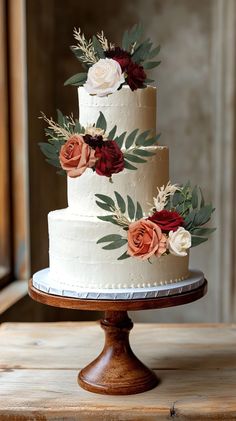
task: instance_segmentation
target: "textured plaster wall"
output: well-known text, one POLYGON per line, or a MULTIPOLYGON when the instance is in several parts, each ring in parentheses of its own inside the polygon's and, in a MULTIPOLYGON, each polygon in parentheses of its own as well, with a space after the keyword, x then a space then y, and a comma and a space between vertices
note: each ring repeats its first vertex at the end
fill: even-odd
MULTIPOLYGON (((214 164, 213 160, 214 136, 214 89, 212 81, 212 56, 213 52, 212 45, 213 31, 214 1, 209 0, 200 2, 192 0, 183 0, 179 1, 165 0, 144 2, 140 0, 137 9, 146 27, 147 34, 158 41, 162 45, 161 55, 162 65, 153 71, 153 78, 157 81, 158 91, 158 129, 162 133, 161 142, 168 145, 170 149, 170 177, 173 182, 184 182, 189 180, 202 186, 206 197, 210 200, 214 200, 214 164)), ((214 237, 212 237, 209 242, 191 250, 191 267, 203 270, 209 280, 209 292, 207 297, 198 302, 178 308, 138 313, 134 316, 139 320, 182 321, 216 321, 218 317, 218 292, 214 280, 214 273, 213 269, 215 264, 214 237)))
MULTIPOLYGON (((216 17, 216 11, 220 4, 222 9, 234 0, 138 0, 113 2, 104 0, 99 3, 71 0, 66 3, 52 0, 39 0, 35 2, 29 0, 27 4, 28 41, 29 101, 29 121, 31 180, 31 225, 32 267, 35 271, 47 265, 47 222, 46 217, 49 210, 65 206, 65 181, 55 175, 55 171, 47 166, 38 152, 37 142, 43 135, 42 123, 37 120, 40 110, 44 110, 47 114, 55 115, 55 109, 59 107, 66 113, 78 111, 76 93, 74 88, 63 88, 63 82, 71 75, 78 71, 78 64, 67 47, 73 42, 72 31, 74 26, 81 26, 88 36, 103 28, 110 39, 118 42, 124 29, 140 20, 144 23, 147 35, 162 45, 160 57, 163 63, 152 74, 158 85, 158 127, 162 134, 161 142, 170 147, 170 173, 172 182, 184 182, 189 180, 202 186, 207 199, 215 201, 220 177, 216 178, 219 170, 215 163, 216 149, 216 103, 219 99, 219 87, 216 82, 220 64, 217 58, 222 47, 217 41, 219 29, 216 17), (40 244, 41 253, 37 252, 40 244)), ((137 312, 135 316, 136 320, 163 321, 217 321, 220 317, 220 291, 215 278, 215 269, 218 257, 213 234, 209 242, 191 251, 191 267, 203 269, 209 281, 209 292, 207 297, 196 303, 178 308, 158 311, 137 312)))

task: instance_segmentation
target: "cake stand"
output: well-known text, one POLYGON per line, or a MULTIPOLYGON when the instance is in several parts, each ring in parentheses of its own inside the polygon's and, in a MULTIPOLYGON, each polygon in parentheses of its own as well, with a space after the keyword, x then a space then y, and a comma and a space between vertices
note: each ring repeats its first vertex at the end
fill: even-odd
POLYGON ((203 297, 207 291, 207 283, 202 272, 198 271, 192 271, 188 279, 181 282, 149 288, 138 288, 127 290, 87 290, 81 289, 67 290, 65 285, 61 285, 49 283, 49 269, 44 269, 33 276, 29 283, 29 295, 38 302, 52 306, 72 309, 105 311, 104 317, 100 322, 102 328, 105 332, 105 345, 100 355, 93 361, 79 372, 78 379, 79 385, 88 391, 102 394, 119 395, 126 395, 144 392, 155 387, 160 382, 154 372, 145 366, 134 354, 129 344, 129 333, 133 326, 132 320, 128 317, 127 311, 132 310, 158 309, 190 303, 203 297))

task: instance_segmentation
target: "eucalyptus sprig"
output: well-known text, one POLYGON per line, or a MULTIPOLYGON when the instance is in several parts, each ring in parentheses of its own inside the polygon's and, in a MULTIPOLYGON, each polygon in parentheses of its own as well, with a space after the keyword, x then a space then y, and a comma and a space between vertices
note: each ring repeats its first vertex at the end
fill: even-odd
POLYGON ((175 210, 183 217, 184 221, 184 228, 190 232, 192 237, 192 247, 196 246, 208 240, 208 236, 216 230, 216 228, 210 228, 203 226, 210 221, 211 216, 215 209, 213 208, 212 204, 205 204, 205 200, 201 188, 198 186, 194 186, 192 189, 190 182, 188 182, 178 190, 171 196, 169 197, 165 208, 169 210, 175 210))
POLYGON ((125 164, 125 168, 132 170, 137 170, 137 167, 133 165, 133 163, 137 164, 142 163, 146 163, 148 158, 156 154, 156 150, 149 148, 150 147, 156 146, 161 135, 160 134, 153 136, 151 134, 151 129, 140 133, 137 129, 136 129, 126 137, 124 139, 120 146, 123 151, 124 155, 125 164))
MULTIPOLYGON (((75 74, 64 83, 65 85, 82 86, 84 85, 87 79, 87 75, 88 69, 100 59, 106 58, 106 52, 115 48, 114 44, 108 41, 102 30, 91 38, 87 40, 81 29, 74 28, 74 37, 77 43, 70 48, 84 69, 86 71, 75 74)), ((155 47, 151 41, 150 38, 144 39, 144 26, 140 23, 135 25, 130 29, 125 31, 123 35, 121 44, 122 50, 129 53, 132 61, 133 62, 141 66, 146 70, 152 69, 160 65, 161 61, 156 59, 156 57, 160 51, 160 45, 155 47)), ((153 79, 146 78, 143 88, 148 84, 153 82, 153 79)))
MULTIPOLYGON (((137 170, 137 167, 132 164, 147 163, 147 158, 153 156, 156 152, 147 148, 150 147, 156 146, 161 135, 160 134, 153 136, 151 129, 140 133, 138 129, 133 130, 131 133, 127 135, 127 132, 123 132, 121 135, 117 136, 117 126, 114 126, 107 135, 108 139, 114 140, 122 151, 124 156, 125 168, 132 170, 137 170)), ((107 123, 105 118, 101 111, 95 126, 103 129, 105 133, 107 129, 107 123)))
POLYGON ((49 125, 45 130, 45 134, 47 138, 47 142, 40 142, 39 146, 42 152, 46 157, 46 162, 54 166, 59 169, 57 173, 65 176, 66 172, 62 168, 59 160, 59 156, 61 148, 66 142, 71 135, 75 134, 79 134, 84 133, 84 128, 80 125, 79 120, 73 118, 74 115, 66 116, 59 110, 57 110, 57 123, 51 118, 46 117, 45 113, 41 113, 41 118, 49 125))
MULTIPOLYGON (((130 224, 132 222, 143 218, 143 211, 139 202, 135 204, 130 196, 127 196, 127 202, 118 192, 114 191, 115 199, 112 199, 111 197, 101 194, 97 194, 95 195, 97 199, 96 204, 102 209, 111 213, 104 216, 98 216, 97 218, 105 222, 109 222, 122 228, 127 231, 130 224)), ((104 243, 109 243, 101 248, 108 250, 116 249, 121 247, 127 243, 127 237, 123 237, 117 234, 109 234, 104 237, 100 238, 97 242, 97 244, 104 243)), ((130 257, 125 251, 117 260, 122 260, 130 257)))
MULTIPOLYGON (((125 131, 122 135, 117 135, 117 128, 116 124, 108 133, 107 128, 107 122, 104 115, 101 111, 95 124, 91 126, 102 130, 104 138, 115 141, 122 151, 124 156, 125 168, 132 170, 137 170, 137 166, 133 164, 145 163, 147 162, 147 158, 155 154, 154 150, 148 147, 156 145, 160 135, 154 136, 151 135, 151 131, 147 131, 139 133, 138 129, 127 135, 125 131)), ((61 169, 59 158, 61 148, 72 135, 77 134, 81 135, 85 134, 88 129, 81 125, 78 119, 74 119, 72 115, 66 116, 59 110, 57 110, 57 121, 55 121, 51 118, 46 117, 42 112, 41 117, 46 122, 48 126, 45 131, 47 142, 40 142, 39 146, 42 152, 46 157, 46 161, 60 170, 57 172, 60 174, 66 174, 66 172, 61 169)))
MULTIPOLYGON (((130 134, 127 135, 127 132, 123 132, 121 135, 117 136, 117 126, 114 126, 107 135, 107 138, 115 141, 123 152, 125 164, 125 168, 131 170, 137 170, 137 166, 133 164, 146 163, 148 158, 156 154, 155 150, 150 150, 149 147, 157 146, 161 134, 155 135, 153 137, 151 129, 140 133, 138 129, 133 130, 130 134)), ((100 128, 106 132, 107 130, 107 123, 105 117, 101 111, 95 126, 100 128)))
MULTIPOLYGON (((140 23, 135 25, 129 30, 125 31, 122 40, 122 48, 127 51, 131 52, 131 57, 134 62, 143 66, 145 70, 152 69, 160 65, 161 61, 152 60, 159 54, 161 48, 160 45, 154 48, 152 43, 149 37, 143 41, 142 40, 144 33, 144 26, 140 23)), ((148 79, 144 82, 149 83, 153 82, 152 80, 148 79)))

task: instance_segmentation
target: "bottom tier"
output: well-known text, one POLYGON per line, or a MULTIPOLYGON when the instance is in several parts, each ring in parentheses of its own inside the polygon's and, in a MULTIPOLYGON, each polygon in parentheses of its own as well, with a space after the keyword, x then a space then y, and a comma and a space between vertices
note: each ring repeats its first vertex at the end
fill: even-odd
MULTIPOLYGON (((151 263, 134 258, 130 258, 119 262, 116 258, 123 253, 123 249, 107 251, 103 250, 100 245, 96 244, 97 240, 106 234, 108 229, 108 224, 92 217, 86 218, 73 214, 69 208, 50 212, 48 216, 49 230, 49 249, 50 271, 50 278, 53 282, 57 281, 62 282, 69 287, 92 288, 132 288, 149 287, 176 282, 186 279, 189 275, 188 264, 189 257, 178 257, 171 255, 167 255, 160 258, 154 258, 151 263)), ((121 228, 109 225, 109 233, 111 228, 113 233, 119 233, 121 228)))

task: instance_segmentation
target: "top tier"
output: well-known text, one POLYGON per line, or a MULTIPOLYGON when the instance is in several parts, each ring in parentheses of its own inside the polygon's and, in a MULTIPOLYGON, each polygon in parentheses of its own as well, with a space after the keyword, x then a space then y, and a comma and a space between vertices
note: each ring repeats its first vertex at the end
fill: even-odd
POLYGON ((133 93, 127 85, 123 85, 121 89, 106 97, 92 96, 82 87, 78 88, 79 108, 79 119, 82 126, 86 126, 94 124, 97 120, 100 110, 104 115, 107 122, 107 131, 111 130, 117 124, 117 133, 120 134, 126 131, 129 133, 137 128, 141 131, 152 130, 154 135, 156 132, 156 111, 157 107, 156 100, 156 88, 149 86, 144 89, 137 89, 133 93))

